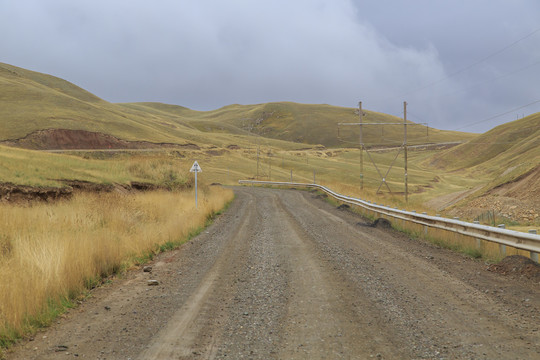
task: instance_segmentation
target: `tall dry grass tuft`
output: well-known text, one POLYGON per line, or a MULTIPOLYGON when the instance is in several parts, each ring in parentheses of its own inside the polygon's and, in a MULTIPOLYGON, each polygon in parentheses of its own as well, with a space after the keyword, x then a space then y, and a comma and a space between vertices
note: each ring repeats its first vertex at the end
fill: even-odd
POLYGON ((209 187, 200 192, 198 210, 195 209, 193 192, 152 192, 133 195, 112 194, 81 194, 68 201, 51 204, 35 204, 27 207, 0 204, 0 272, 2 276, 0 283, 0 345, 6 345, 15 338, 37 326, 47 325, 55 316, 55 310, 75 298, 102 278, 132 265, 141 258, 158 251, 163 244, 179 243, 205 224, 210 216, 224 207, 234 197, 231 190, 214 187, 209 187))

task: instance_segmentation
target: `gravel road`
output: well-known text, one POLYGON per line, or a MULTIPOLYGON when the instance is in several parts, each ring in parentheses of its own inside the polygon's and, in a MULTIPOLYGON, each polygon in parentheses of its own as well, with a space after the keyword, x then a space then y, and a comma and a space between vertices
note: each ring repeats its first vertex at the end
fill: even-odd
POLYGON ((408 237, 390 230, 371 227, 362 218, 348 211, 339 210, 309 192, 245 187, 235 189, 236 198, 229 210, 202 234, 177 250, 159 256, 152 265, 152 273, 135 270, 109 285, 95 290, 89 300, 67 314, 49 329, 17 347, 7 355, 8 359, 65 359, 70 357, 93 359, 534 359, 540 358, 540 285, 531 279, 505 276, 487 271, 484 263, 408 237), (160 281, 158 286, 147 286, 149 279, 160 281))

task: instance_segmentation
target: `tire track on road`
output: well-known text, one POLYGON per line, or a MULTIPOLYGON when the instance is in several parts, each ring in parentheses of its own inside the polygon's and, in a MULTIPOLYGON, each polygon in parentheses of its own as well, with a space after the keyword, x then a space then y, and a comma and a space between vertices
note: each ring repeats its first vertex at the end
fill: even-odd
POLYGON ((248 194, 249 200, 244 202, 243 216, 238 225, 231 227, 232 232, 220 235, 226 237, 225 243, 227 244, 211 268, 207 273, 197 288, 178 311, 171 317, 166 327, 160 331, 152 341, 152 345, 138 357, 142 360, 160 360, 188 358, 196 355, 206 359, 215 359, 217 349, 216 344, 219 340, 220 329, 214 322, 220 316, 216 316, 218 312, 219 304, 227 301, 220 292, 223 283, 219 284, 218 280, 226 271, 230 261, 241 262, 249 239, 254 231, 253 224, 256 223, 255 218, 256 212, 245 210, 254 208, 254 200, 252 195, 248 194), (208 342, 204 345, 203 338, 210 338, 208 342), (207 329, 211 324, 212 330, 207 329), (217 295, 220 299, 214 299, 217 295))
MULTIPOLYGON (((298 208, 289 209, 280 195, 276 200, 280 220, 290 252, 289 260, 295 267, 290 284, 294 290, 289 306, 284 333, 284 342, 280 358, 286 359, 291 358, 322 359, 337 358, 355 358, 364 359, 381 357, 388 358, 407 358, 411 356, 399 346, 395 346, 395 340, 392 329, 380 321, 381 317, 369 298, 355 289, 353 284, 335 271, 335 265, 321 257, 315 246, 316 241, 310 231, 296 219, 298 208)), ((334 230, 341 225, 341 219, 336 223, 335 218, 326 219, 320 211, 314 211, 311 215, 314 221, 334 230)))

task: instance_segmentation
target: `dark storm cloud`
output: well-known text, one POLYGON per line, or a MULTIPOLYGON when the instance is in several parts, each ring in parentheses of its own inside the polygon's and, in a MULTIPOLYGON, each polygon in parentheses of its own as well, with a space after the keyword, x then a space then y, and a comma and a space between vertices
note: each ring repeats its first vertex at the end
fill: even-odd
MULTIPOLYGON (((454 75, 450 75, 501 49, 540 27, 540 7, 535 0, 504 1, 500 0, 454 1, 419 0, 407 1, 316 0, 232 1, 202 0, 197 1, 167 0, 151 1, 129 0, 78 2, 63 0, 0 0, 0 29, 4 35, 0 40, 0 61, 65 78, 109 101, 117 102, 156 101, 171 103, 202 110, 212 109, 233 103, 243 104, 285 100, 309 103, 324 103, 354 107, 360 99, 367 109, 401 115, 403 101, 408 100, 410 119, 446 129, 458 128, 540 99, 536 79, 540 78, 540 48, 540 31, 494 57, 454 75)), ((462 130, 482 131, 519 116, 540 110, 540 106, 533 106, 462 130)))

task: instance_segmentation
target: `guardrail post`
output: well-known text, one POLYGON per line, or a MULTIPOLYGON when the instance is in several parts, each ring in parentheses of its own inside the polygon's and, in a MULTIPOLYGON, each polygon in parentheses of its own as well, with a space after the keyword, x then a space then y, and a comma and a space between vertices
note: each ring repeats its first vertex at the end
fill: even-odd
MULTIPOLYGON (((424 237, 427 238, 428 232, 428 225, 424 225, 423 227, 424 233, 424 237)), ((422 215, 427 215, 427 212, 422 212, 422 215)))
POLYGON ((476 238, 476 247, 479 251, 481 248, 482 244, 482 240, 478 238, 476 238))
MULTIPOLYGON (((481 239, 477 238, 476 239, 476 247, 479 251, 481 248, 482 243, 481 239)), ((479 224, 481 223, 478 221, 473 221, 473 223, 478 225, 479 224)))
MULTIPOLYGON (((530 258, 534 261, 538 263, 539 261, 539 254, 536 252, 531 251, 530 254, 530 258)), ((531 234, 537 234, 537 230, 536 230, 533 229, 528 231, 531 234)))
POLYGON ((499 244, 499 249, 500 253, 504 258, 506 255, 506 245, 502 244, 499 244))
MULTIPOLYGON (((506 245, 502 244, 499 244, 499 249, 502 256, 506 256, 506 245)), ((499 224, 497 227, 501 229, 505 229, 505 224, 499 224)))
MULTIPOLYGON (((506 245, 500 244, 499 243, 499 248, 500 252, 503 257, 506 256, 506 245)), ((505 229, 505 224, 499 224, 497 227, 501 229, 505 229)))

